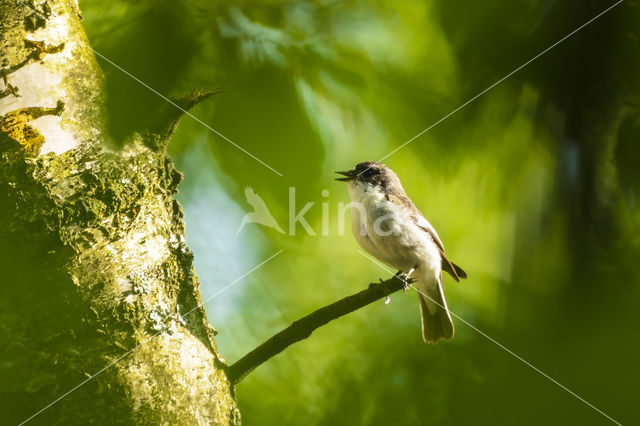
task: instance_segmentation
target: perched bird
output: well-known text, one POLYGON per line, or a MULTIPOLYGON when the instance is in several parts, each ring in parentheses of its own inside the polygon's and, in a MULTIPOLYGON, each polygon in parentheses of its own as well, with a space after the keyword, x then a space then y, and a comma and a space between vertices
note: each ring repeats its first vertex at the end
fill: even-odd
POLYGON ((254 211, 245 215, 242 219, 240 226, 235 234, 238 235, 244 226, 248 223, 256 223, 275 229, 281 233, 284 233, 273 216, 271 214, 262 198, 254 192, 253 188, 249 187, 245 187, 245 195, 248 203, 253 207, 254 211))
POLYGON ((422 317, 422 335, 425 342, 436 343, 441 339, 450 340, 454 334, 454 326, 445 300, 442 281, 442 270, 447 271, 457 282, 461 278, 467 278, 466 273, 446 257, 444 247, 435 230, 407 196, 397 175, 385 164, 374 162, 362 162, 349 171, 336 172, 344 177, 335 179, 347 182, 351 201, 352 231, 357 241, 365 250, 384 263, 405 273, 405 280, 414 275, 422 317))

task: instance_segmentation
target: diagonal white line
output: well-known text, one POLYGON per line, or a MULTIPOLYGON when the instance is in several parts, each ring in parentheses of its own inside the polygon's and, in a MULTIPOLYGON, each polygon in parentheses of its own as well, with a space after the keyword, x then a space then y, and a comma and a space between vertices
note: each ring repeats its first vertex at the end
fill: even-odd
POLYGON ((135 350, 141 346, 139 344, 128 352, 122 355, 110 364, 109 364, 97 372, 90 376, 82 382, 62 395, 40 410, 28 418, 21 422, 18 426, 25 424, 49 408, 85 384, 101 373, 117 363, 128 355, 135 350))
POLYGON ((221 133, 188 111, 141 80, 94 49, 90 49, 98 56, 152 92, 199 123, 249 156, 278 175, 282 177, 283 175, 272 167, 221 133))
MULTIPOLYGON (((202 125, 229 143, 278 175, 282 177, 283 175, 272 167, 221 133, 204 122, 182 107, 135 76, 117 64, 112 61, 89 45, 88 47, 92 50, 94 54, 98 56, 113 66, 120 71, 140 84, 147 89, 152 92, 202 125)), ((28 8, 45 20, 47 18, 34 7, 25 3, 21 0, 17 0, 17 2, 28 8)))
MULTIPOLYGON (((543 376, 591 408, 617 425, 623 426, 620 423, 586 400, 536 367, 508 348, 491 337, 481 330, 451 311, 450 312, 451 314, 466 325, 474 330, 501 348, 511 355, 543 376)), ((412 287, 424 297, 429 297, 413 286, 412 287)))
MULTIPOLYGON (((284 251, 285 250, 281 249, 270 257, 259 264, 223 288, 214 294, 203 301, 202 304, 206 303, 214 298, 234 285, 239 281, 259 268, 265 264, 284 251)), ((191 311, 187 312, 188 315, 193 309, 191 311)))
MULTIPOLYGON (((82 386, 90 381, 94 378, 126 357, 140 347, 142 342, 119 357, 117 359, 101 369, 50 403, 28 418, 21 422, 18 426, 25 424, 82 386)), ((208 298, 203 302, 182 315, 183 318, 198 308, 202 308, 205 303, 211 300, 232 286, 236 284, 244 278, 265 264, 284 251, 280 249, 278 252, 254 267, 208 298)), ((145 341, 147 342, 162 333, 165 330, 161 330, 151 336, 145 341)))
MULTIPOLYGON (((511 350, 488 335, 484 332, 449 309, 450 314, 495 344, 508 353, 546 378, 591 408, 617 425, 622 426, 620 423, 586 400, 529 362, 511 350)), ((360 254, 391 274, 395 273, 384 265, 372 257, 360 250, 355 250, 360 254)), ((406 281, 404 282, 423 296, 444 309, 444 306, 421 291, 406 281)))
POLYGON ((539 53, 535 56, 518 67, 461 105, 450 112, 440 119, 423 130, 415 136, 404 143, 377 161, 380 162, 389 157, 443 121, 483 95, 513 75, 554 48, 607 13, 615 7, 622 3, 625 0, 620 0, 612 5, 559 40, 539 53))

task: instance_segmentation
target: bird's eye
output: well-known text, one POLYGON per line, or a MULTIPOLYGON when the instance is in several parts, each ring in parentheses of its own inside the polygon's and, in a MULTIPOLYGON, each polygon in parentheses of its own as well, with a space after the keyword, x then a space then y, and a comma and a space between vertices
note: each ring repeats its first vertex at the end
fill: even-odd
POLYGON ((359 173, 357 174, 363 178, 363 179, 370 180, 375 176, 380 174, 380 171, 373 165, 365 163, 361 164, 356 167, 356 171, 359 173))

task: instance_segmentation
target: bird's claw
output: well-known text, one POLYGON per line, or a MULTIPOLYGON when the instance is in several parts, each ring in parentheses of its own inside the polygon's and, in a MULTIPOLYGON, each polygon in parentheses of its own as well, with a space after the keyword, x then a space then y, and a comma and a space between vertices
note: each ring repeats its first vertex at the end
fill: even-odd
POLYGON ((412 278, 407 276, 409 275, 402 272, 403 271, 398 271, 394 276, 398 279, 403 282, 403 288, 404 292, 405 292, 411 288, 411 285, 416 281, 412 278))

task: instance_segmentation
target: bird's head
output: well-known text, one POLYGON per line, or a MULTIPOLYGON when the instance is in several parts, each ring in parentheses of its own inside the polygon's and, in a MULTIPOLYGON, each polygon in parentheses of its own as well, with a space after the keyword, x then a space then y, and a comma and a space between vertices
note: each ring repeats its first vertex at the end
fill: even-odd
POLYGON ((361 185, 367 187, 371 187, 377 190, 388 191, 403 190, 400 181, 396 173, 383 163, 369 161, 357 164, 353 169, 346 171, 339 171, 335 172, 345 177, 337 178, 335 180, 348 182, 355 186, 361 185))

